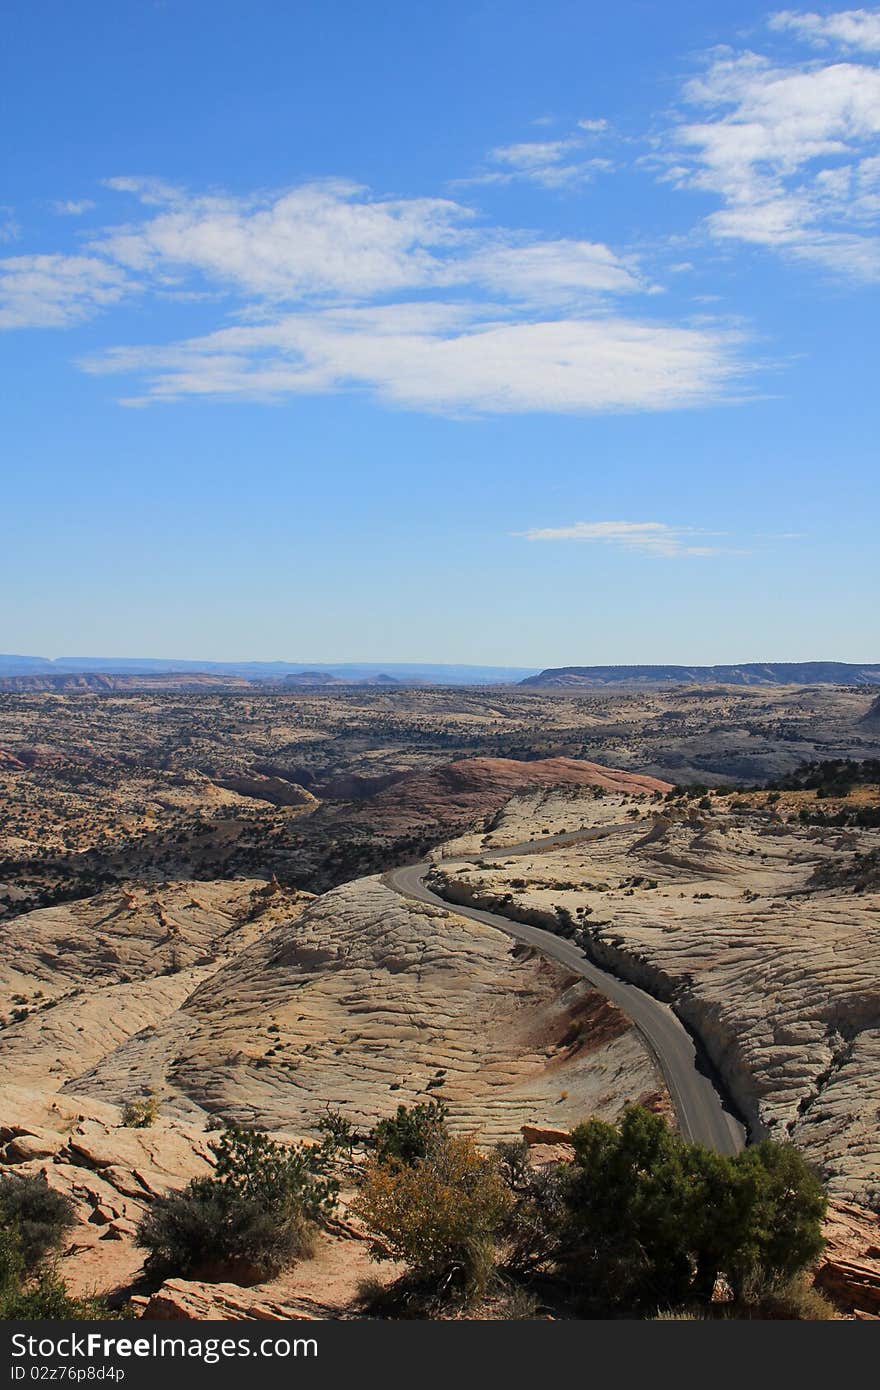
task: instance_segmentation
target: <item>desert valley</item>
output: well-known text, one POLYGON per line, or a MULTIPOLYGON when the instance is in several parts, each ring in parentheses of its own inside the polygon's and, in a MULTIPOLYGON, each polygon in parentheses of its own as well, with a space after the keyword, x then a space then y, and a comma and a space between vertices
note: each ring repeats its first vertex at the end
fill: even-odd
MULTIPOLYGON (((794 1145, 828 1192, 824 1248, 809 1273, 831 1316, 880 1317, 880 699, 872 684, 648 682, 581 688, 548 678, 486 687, 222 684, 45 690, 23 680, 0 696, 0 1158, 4 1175, 40 1177, 73 1205, 55 1266, 69 1290, 149 1318, 298 1318, 370 1316, 406 1270, 400 1256, 375 1264, 376 1231, 364 1217, 357 1186, 377 1124, 427 1105, 453 1136, 471 1135, 482 1153, 525 1139, 531 1172, 548 1173, 571 1158, 571 1132, 591 1116, 617 1125, 633 1105, 689 1138, 687 1103, 647 1029, 564 952, 637 989, 681 1033, 730 1128, 732 1152, 768 1139, 794 1145), (310 1253, 267 1277, 232 1277, 234 1269, 155 1272, 139 1236, 152 1205, 215 1171, 218 1136, 230 1125, 286 1143, 320 1145, 332 1129, 340 1143, 338 1198, 310 1253), (424 897, 409 893, 395 872, 424 860, 424 897)), ((529 1316, 571 1316, 551 1283, 530 1294, 529 1316)), ((486 1295, 476 1316, 517 1317, 510 1288, 486 1295)))

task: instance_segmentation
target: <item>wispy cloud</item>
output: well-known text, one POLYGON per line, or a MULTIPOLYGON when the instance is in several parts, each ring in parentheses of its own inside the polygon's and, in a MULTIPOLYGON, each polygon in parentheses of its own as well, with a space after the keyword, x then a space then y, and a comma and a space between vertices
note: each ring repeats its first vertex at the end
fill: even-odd
POLYGON ((448 281, 447 254, 465 241, 464 231, 473 214, 447 198, 374 199, 360 186, 339 180, 307 184, 276 195, 241 198, 219 195, 195 195, 151 181, 119 179, 110 181, 115 190, 134 193, 147 206, 160 208, 155 214, 105 231, 91 243, 91 249, 140 274, 188 270, 247 294, 283 301, 339 295, 361 298, 406 288, 420 289, 448 281))
POLYGON ((528 142, 496 148, 489 153, 487 163, 493 167, 465 182, 500 183, 524 181, 549 189, 571 188, 591 181, 598 173, 609 171, 613 166, 609 159, 595 156, 582 157, 582 142, 575 138, 550 142, 528 142))
POLYGON ((609 521, 581 521, 567 526, 552 528, 534 528, 518 534, 531 541, 559 542, 570 541, 609 545, 660 558, 705 557, 714 555, 745 552, 707 543, 700 538, 719 534, 688 527, 682 527, 656 521, 609 521))
POLYGON ((568 300, 599 296, 631 294, 650 289, 650 284, 635 259, 618 256, 605 244, 567 239, 505 244, 497 238, 459 265, 459 274, 483 285, 493 293, 546 303, 555 299, 568 300))
POLYGON ((156 180, 112 179, 113 190, 136 200, 132 216, 82 239, 83 254, 20 256, 0 260, 0 327, 67 327, 108 309, 133 294, 173 296, 183 312, 188 299, 206 295, 220 318, 214 331, 148 346, 119 346, 81 361, 86 372, 135 378, 127 403, 203 396, 273 401, 292 394, 361 390, 405 408, 456 413, 539 411, 563 413, 678 409, 723 398, 744 372, 742 335, 721 324, 665 322, 621 306, 655 290, 636 260, 596 241, 548 238, 480 222, 469 207, 446 198, 382 199, 355 184, 327 181, 254 197, 191 194, 156 180))
POLYGON ((777 31, 789 31, 819 48, 837 46, 869 52, 880 52, 880 10, 856 9, 821 15, 815 12, 786 10, 773 13, 768 20, 770 28, 777 31))
POLYGON ((91 317, 96 313, 118 303, 134 287, 122 269, 94 256, 46 254, 0 258, 0 329, 66 327, 91 317))
POLYGON ((523 181, 551 190, 571 189, 589 182, 598 174, 613 169, 612 160, 594 154, 596 138, 608 132, 608 122, 603 118, 586 118, 577 122, 572 132, 564 137, 551 140, 531 140, 496 146, 486 156, 485 167, 471 178, 460 180, 458 184, 501 184, 523 181))
MULTIPOLYGON (((686 106, 700 115, 681 119, 659 151, 665 179, 678 186, 717 196, 722 204, 703 224, 713 238, 762 246, 862 281, 880 280, 880 70, 872 64, 855 62, 773 61, 759 53, 719 49, 712 54, 703 72, 686 84, 683 94, 686 106)), ((819 31, 812 22, 820 17, 784 12, 773 19, 774 26, 819 31)), ((874 21, 866 12, 849 12, 822 20, 830 37, 834 20, 851 20, 854 15, 874 21)))
POLYGON ((69 200, 54 200, 51 205, 53 212, 57 215, 78 217, 95 208, 95 202, 89 199, 69 200))
POLYGON ((194 395, 262 399, 351 388, 367 388, 388 402, 411 408, 458 413, 544 411, 560 413, 674 409, 716 400, 739 370, 735 343, 728 335, 613 317, 506 322, 499 309, 425 303, 327 309, 288 315, 268 323, 234 327, 168 347, 119 349, 87 359, 82 365, 92 373, 137 373, 146 376, 147 392, 129 403, 194 395))

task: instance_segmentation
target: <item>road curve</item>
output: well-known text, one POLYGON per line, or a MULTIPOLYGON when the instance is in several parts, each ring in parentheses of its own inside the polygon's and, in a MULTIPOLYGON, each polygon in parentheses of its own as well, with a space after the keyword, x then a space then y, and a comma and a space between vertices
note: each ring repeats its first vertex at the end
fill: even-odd
MULTIPOLYGON (((682 1135, 691 1142, 697 1142, 723 1154, 736 1154, 745 1144, 744 1128, 725 1106, 721 1096, 699 1063, 694 1041, 669 1006, 590 961, 574 943, 535 926, 518 922, 497 913, 447 901, 427 887, 425 880, 432 866, 430 860, 388 871, 382 880, 401 895, 441 907, 495 928, 532 947, 583 977, 616 1004, 634 1023, 660 1067, 671 1098, 682 1135)), ((480 851, 480 859, 498 855, 510 857, 558 844, 599 837, 612 831, 606 828, 595 831, 571 832, 497 850, 480 851)))

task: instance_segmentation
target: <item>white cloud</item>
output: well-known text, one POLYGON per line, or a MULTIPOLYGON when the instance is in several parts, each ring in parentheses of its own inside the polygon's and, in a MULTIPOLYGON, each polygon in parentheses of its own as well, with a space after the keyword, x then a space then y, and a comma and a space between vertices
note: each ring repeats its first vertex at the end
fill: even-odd
POLYGON ((533 298, 535 294, 630 291, 642 287, 637 271, 602 244, 570 240, 536 242, 499 229, 477 229, 471 209, 446 199, 377 200, 355 185, 336 182, 307 185, 263 200, 189 196, 182 192, 168 193, 170 203, 160 213, 141 222, 102 233, 89 247, 140 274, 175 275, 188 271, 244 294, 275 303, 330 300, 363 301, 389 293, 478 285, 512 298, 533 298))
POLYGON ((95 204, 92 200, 83 199, 81 200, 56 200, 51 204, 54 214, 62 216, 80 216, 94 208, 95 204))
POLYGON ((647 285, 635 264, 625 262, 604 244, 566 239, 517 245, 490 245, 463 263, 462 274, 470 274, 494 293, 530 300, 567 299, 580 294, 622 294, 646 289, 647 285))
POLYGON ((660 558, 699 557, 732 552, 720 547, 700 542, 698 538, 710 534, 691 527, 678 527, 656 521, 581 521, 568 526, 553 528, 535 528, 519 534, 532 541, 570 541, 596 543, 616 546, 660 558))
POLYGON ((146 373, 149 398, 173 399, 188 395, 274 399, 289 393, 317 393, 348 387, 367 388, 384 400, 404 407, 460 413, 546 411, 565 413, 679 408, 715 400, 738 374, 737 341, 729 334, 611 317, 520 322, 486 318, 485 309, 428 303, 331 310, 287 316, 272 323, 230 328, 168 348, 116 350, 83 363, 90 372, 146 373))
POLYGON ((479 222, 468 207, 445 198, 381 199, 350 183, 324 182, 242 199, 223 194, 193 195, 155 180, 110 180, 115 190, 137 198, 137 215, 124 225, 105 228, 86 241, 84 254, 17 257, 0 265, 6 307, 0 326, 67 326, 119 301, 130 292, 173 297, 182 314, 189 299, 200 296, 222 315, 217 330, 150 347, 119 347, 82 362, 89 372, 137 377, 130 401, 204 396, 266 400, 296 394, 360 389, 400 407, 465 414, 474 412, 663 410, 703 404, 727 395, 742 373, 741 336, 708 322, 679 325, 619 311, 619 300, 655 291, 633 257, 619 255, 604 243, 566 238, 546 239, 479 222))
POLYGON ((859 279, 880 279, 880 244, 874 227, 880 214, 877 173, 880 147, 880 71, 875 66, 850 62, 781 66, 755 53, 716 52, 704 73, 687 84, 684 95, 688 105, 702 108, 703 119, 680 121, 666 156, 666 178, 677 185, 717 195, 723 205, 705 220, 711 236, 766 246, 859 279))
MULTIPOLYGON (((363 298, 385 292, 440 283, 448 276, 444 256, 462 241, 464 228, 473 216, 467 208, 448 200, 431 198, 372 200, 361 187, 340 181, 304 185, 275 196, 240 199, 220 195, 196 197, 159 185, 148 184, 147 204, 163 203, 161 212, 143 221, 110 230, 94 241, 91 249, 141 273, 186 268, 249 294, 284 300, 342 295, 363 298)), ((118 190, 140 192, 142 181, 117 179, 108 182, 118 190)))
POLYGON ((518 173, 530 174, 549 165, 559 164, 573 144, 571 140, 560 139, 555 141, 529 142, 518 143, 497 147, 490 152, 489 158, 492 162, 508 166, 518 173))
POLYGON ((489 152, 486 163, 491 167, 471 178, 459 181, 460 184, 502 184, 517 181, 526 181, 548 189, 572 188, 590 181, 598 173, 610 170, 613 166, 609 159, 587 154, 591 138, 607 132, 609 122, 600 118, 578 120, 574 133, 554 140, 527 141, 498 146, 489 152))
POLYGON ((39 327, 66 327, 93 316, 97 312, 119 302, 131 287, 123 270, 101 259, 88 256, 46 254, 20 256, 0 259, 0 329, 39 327))
POLYGON ((834 45, 871 52, 880 52, 880 10, 857 9, 822 15, 817 13, 787 10, 774 13, 768 20, 769 26, 772 30, 792 32, 817 47, 824 48, 834 45))
POLYGON ((115 192, 131 194, 141 203, 147 206, 159 206, 176 202, 182 195, 182 190, 175 186, 155 177, 131 176, 115 176, 102 181, 105 187, 115 192))

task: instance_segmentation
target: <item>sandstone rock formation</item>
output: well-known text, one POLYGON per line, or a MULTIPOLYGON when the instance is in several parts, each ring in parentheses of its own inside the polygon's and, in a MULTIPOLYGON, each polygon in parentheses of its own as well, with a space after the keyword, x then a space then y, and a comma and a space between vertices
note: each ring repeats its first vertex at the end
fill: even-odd
MULTIPOLYGON (((480 903, 553 929, 563 918, 582 927, 591 955, 671 1003, 702 1040, 753 1131, 794 1139, 822 1168, 832 1192, 844 1198, 863 1197, 880 1173, 880 897, 858 875, 880 837, 876 830, 849 832, 783 823, 773 810, 726 810, 718 798, 712 811, 673 812, 655 820, 624 823, 605 837, 528 856, 438 865, 442 892, 454 900, 480 903), (838 868, 826 886, 828 864, 838 868)), ((509 833, 522 840, 521 818, 509 833)))
MULTIPOLYGON (((143 1251, 136 1246, 136 1226, 154 1197, 184 1187, 191 1179, 211 1174, 214 1162, 210 1132, 161 1117, 148 1128, 127 1128, 117 1107, 91 1099, 4 1084, 0 1089, 0 1172, 43 1176, 51 1187, 71 1198, 78 1221, 61 1246, 57 1270, 73 1293, 88 1294, 98 1291, 129 1303, 139 1315, 152 1319, 309 1319, 350 1316, 360 1281, 375 1271, 364 1234, 343 1219, 321 1235, 314 1258, 301 1263, 266 1284, 249 1287, 169 1278, 156 1292, 128 1297, 142 1280, 143 1251)), ((386 1272, 391 1279, 398 1269, 391 1263, 386 1272)))
POLYGON ((276 926, 192 991, 165 1020, 128 1038, 67 1086, 75 1092, 123 1102, 148 1084, 162 1094, 164 1112, 193 1117, 211 1115, 306 1134, 332 1106, 367 1127, 402 1103, 433 1096, 447 1101, 457 1127, 476 1131, 483 1142, 515 1137, 526 1119, 567 1126, 593 1111, 613 1117, 628 1100, 657 1087, 657 1075, 635 1032, 606 1000, 554 964, 513 944, 504 934, 429 906, 406 901, 374 878, 343 886, 315 901, 298 920, 276 926))
POLYGON ((826 1245, 816 1273, 816 1283, 834 1302, 846 1312, 865 1318, 880 1318, 880 1217, 860 1206, 841 1202, 831 1203, 824 1230, 826 1245))
POLYGON ((191 1178, 211 1173, 213 1161, 206 1132, 161 1119, 148 1129, 126 1128, 118 1108, 86 1097, 70 1097, 44 1090, 7 1084, 0 1087, 0 1165, 8 1171, 43 1175, 51 1187, 71 1198, 79 1222, 64 1243, 58 1270, 74 1292, 126 1288, 139 1273, 143 1258, 134 1241, 136 1225, 154 1196, 184 1186, 191 1178))
POLYGON ((293 918, 309 896, 291 894, 261 880, 238 880, 230 882, 180 882, 163 886, 126 885, 89 898, 24 914, 5 925, 0 942, 0 1014, 6 1026, 0 1030, 0 1063, 7 1079, 59 1087, 93 1065, 131 1036, 153 1026, 180 1007, 189 994, 223 964, 282 919, 293 918))
POLYGON ((535 787, 595 787, 617 792, 644 793, 668 790, 669 784, 652 777, 627 772, 584 760, 559 757, 530 761, 494 758, 471 758, 450 763, 425 772, 411 773, 371 799, 362 814, 369 816, 371 825, 379 834, 387 827, 397 829, 404 824, 408 829, 423 831, 436 827, 454 827, 497 812, 516 792, 535 787))
POLYGON ((306 810, 313 810, 318 804, 317 798, 303 787, 294 782, 275 776, 266 776, 253 773, 249 775, 237 774, 230 774, 216 779, 218 785, 241 796, 268 802, 277 806, 297 807, 306 810))

